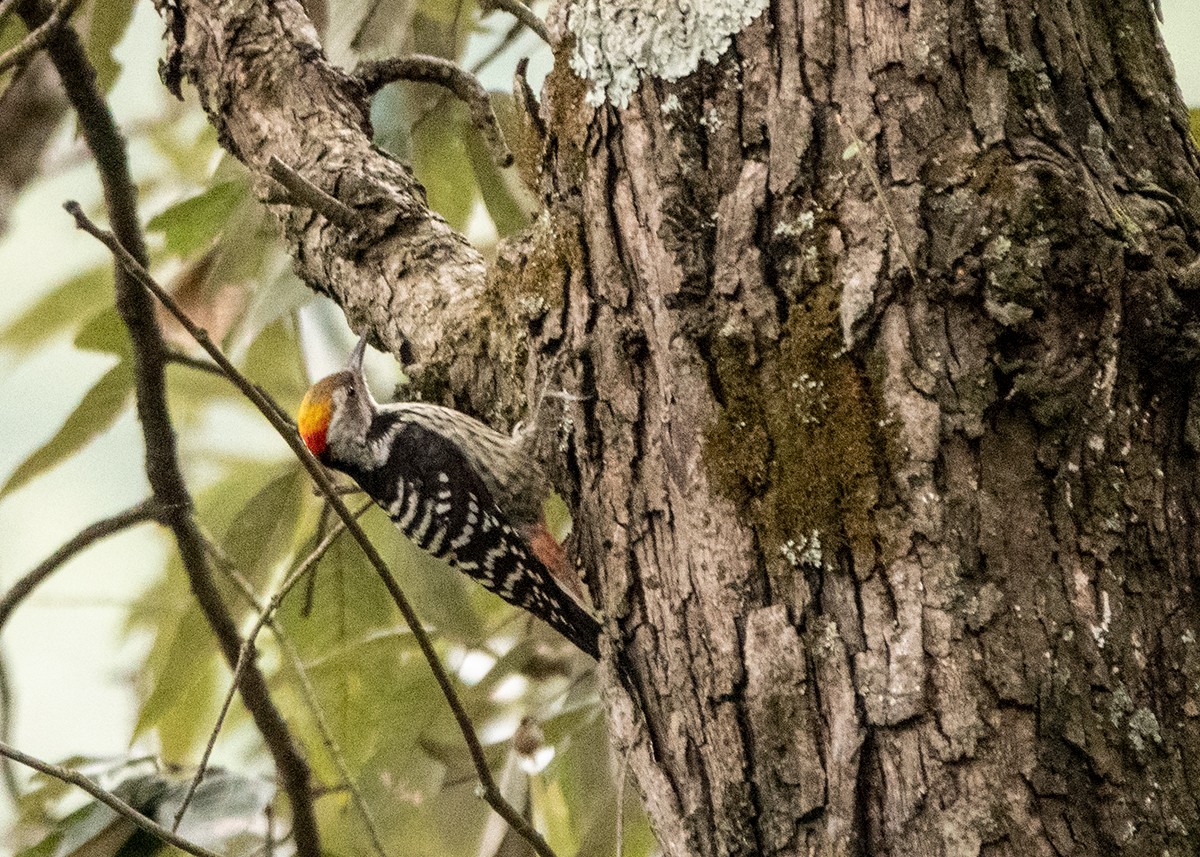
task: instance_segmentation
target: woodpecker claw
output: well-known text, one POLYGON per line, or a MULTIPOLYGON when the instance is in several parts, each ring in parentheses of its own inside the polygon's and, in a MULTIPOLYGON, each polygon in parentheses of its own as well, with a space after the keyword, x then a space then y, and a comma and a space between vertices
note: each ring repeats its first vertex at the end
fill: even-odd
POLYGON ((346 369, 349 371, 358 374, 362 374, 362 366, 368 335, 366 331, 364 331, 351 353, 348 360, 346 369))

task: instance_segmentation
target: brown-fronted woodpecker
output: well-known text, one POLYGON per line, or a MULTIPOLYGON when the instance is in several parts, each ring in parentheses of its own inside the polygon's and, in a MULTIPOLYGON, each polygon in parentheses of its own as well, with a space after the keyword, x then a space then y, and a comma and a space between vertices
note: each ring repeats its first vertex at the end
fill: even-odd
POLYGON ((367 339, 364 335, 353 350, 346 369, 317 381, 306 393, 298 412, 298 429, 307 447, 324 464, 347 474, 387 513, 406 537, 428 552, 473 577, 504 600, 540 618, 593 658, 598 658, 599 622, 563 587, 579 581, 567 564, 565 552, 547 528, 542 507, 551 490, 543 471, 520 442, 457 410, 427 403, 378 404, 367 388, 361 367, 367 339))

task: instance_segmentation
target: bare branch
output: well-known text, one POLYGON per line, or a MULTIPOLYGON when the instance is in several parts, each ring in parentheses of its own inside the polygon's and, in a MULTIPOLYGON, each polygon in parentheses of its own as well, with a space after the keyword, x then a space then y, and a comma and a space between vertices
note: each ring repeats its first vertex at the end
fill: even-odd
MULTIPOLYGON (((0 648, 0 742, 6 742, 11 738, 14 700, 7 662, 0 648)), ((21 791, 12 760, 6 757, 0 757, 0 777, 11 801, 12 805, 16 805, 21 795, 21 791)))
POLYGON ((130 527, 159 517, 159 507, 154 499, 148 499, 122 512, 89 525, 68 541, 31 571, 18 580, 0 599, 0 630, 1 632, 11 614, 38 586, 66 562, 95 542, 130 527))
POLYGON ((165 361, 225 378, 224 373, 214 364, 209 361, 197 358, 175 350, 165 349, 163 354, 165 361))
POLYGON ((527 6, 519 0, 481 0, 480 5, 483 10, 497 9, 507 12, 515 17, 547 44, 553 47, 554 43, 544 22, 527 6))
POLYGON ((273 154, 268 161, 268 173, 285 188, 289 196, 288 203, 302 205, 325 217, 343 229, 358 230, 364 227, 363 219, 351 208, 324 191, 306 179, 273 154))
MULTIPOLYGON (((266 627, 270 629, 300 683, 300 690, 313 716, 327 751, 338 770, 343 783, 335 791, 348 791, 366 826, 373 849, 379 857, 386 857, 377 821, 354 781, 343 753, 335 737, 317 697, 317 693, 302 659, 288 637, 283 633, 269 612, 276 608, 261 604, 249 583, 236 568, 229 566, 227 570, 231 579, 248 602, 265 620, 266 627)), ((325 552, 335 535, 345 530, 344 524, 339 521, 335 528, 309 556, 314 558, 325 552)), ((306 560, 284 585, 289 587, 310 570, 315 559, 306 560)), ((354 513, 357 518, 374 504, 369 501, 354 513)), ((313 792, 318 797, 332 789, 313 792)))
POLYGON ((174 833, 143 814, 120 798, 77 771, 48 763, 15 749, 6 743, 0 741, 0 755, 62 781, 80 788, 147 833, 195 857, 221 857, 215 853, 174 833))
MULTIPOLYGON (((229 380, 225 372, 212 362, 194 357, 171 349, 164 349, 164 358, 167 362, 176 364, 220 377, 225 380, 229 380)), ((261 386, 255 385, 263 397, 283 420, 292 422, 290 414, 261 386)))
MULTIPOLYGON (((312 212, 304 206, 272 205, 299 275, 315 290, 332 297, 344 310, 354 330, 370 329, 373 341, 397 356, 421 377, 422 371, 448 371, 463 350, 479 340, 486 270, 481 254, 426 205, 424 192, 408 167, 375 147, 371 136, 368 97, 360 84, 327 59, 301 4, 253 0, 243 3, 213 3, 208 0, 161 0, 156 4, 168 22, 167 82, 187 80, 194 86, 223 146, 251 170, 264 197, 275 182, 268 173, 271 156, 277 157, 310 182, 349 206, 365 223, 365 228, 346 230, 331 221, 314 228, 312 212)), ((496 395, 493 389, 480 387, 462 397, 496 395)))
MULTIPOLYGON (((248 664, 254 658, 256 640, 263 626, 272 622, 273 615, 286 596, 300 579, 316 564, 346 527, 339 522, 325 537, 299 566, 290 573, 266 606, 259 609, 260 615, 243 640, 231 682, 199 764, 186 793, 175 815, 172 829, 177 830, 206 772, 210 757, 230 707, 237 688, 248 664)), ((369 504, 355 514, 360 514, 368 508, 369 504)))
MULTIPOLYGON (((44 21, 35 26, 30 26, 30 32, 14 47, 0 55, 0 74, 19 64, 35 52, 46 45, 59 28, 63 26, 82 0, 64 0, 49 13, 44 21)), ((7 13, 9 9, 2 9, 0 12, 7 13)))
POLYGON ((554 853, 539 832, 504 798, 488 766, 482 745, 467 713, 419 618, 385 562, 339 495, 327 471, 313 456, 290 424, 280 418, 255 385, 244 377, 212 341, 206 332, 192 321, 173 298, 120 243, 113 234, 102 230, 90 221, 76 202, 67 202, 65 207, 74 217, 78 226, 104 243, 132 276, 159 299, 234 383, 258 408, 294 452, 367 556, 411 630, 460 729, 481 783, 483 797, 496 812, 543 857, 555 857, 554 853))
MULTIPOLYGON (((235 664, 240 647, 240 638, 212 577, 202 539, 191 511, 192 501, 180 469, 174 431, 167 405, 164 348, 153 301, 120 263, 116 267, 116 306, 132 340, 137 410, 146 450, 145 471, 164 524, 171 529, 193 592, 228 663, 235 664)), ((136 189, 130 176, 124 142, 101 92, 97 89, 95 72, 72 26, 51 27, 45 47, 79 120, 81 132, 95 159, 115 237, 139 265, 148 259, 137 210, 136 189)), ((280 781, 292 807, 296 847, 299 857, 319 857, 319 838, 309 785, 309 767, 295 744, 260 671, 252 664, 246 671, 239 691, 273 760, 280 781)), ((17 8, 28 29, 34 30, 52 21, 53 13, 43 0, 24 0, 17 8)))
POLYGON ((400 80, 435 84, 450 90, 468 106, 472 121, 483 135, 497 164, 502 167, 509 167, 515 158, 506 143, 486 90, 474 76, 450 60, 430 55, 410 55, 403 57, 361 62, 354 72, 369 93, 375 93, 385 85, 400 80))

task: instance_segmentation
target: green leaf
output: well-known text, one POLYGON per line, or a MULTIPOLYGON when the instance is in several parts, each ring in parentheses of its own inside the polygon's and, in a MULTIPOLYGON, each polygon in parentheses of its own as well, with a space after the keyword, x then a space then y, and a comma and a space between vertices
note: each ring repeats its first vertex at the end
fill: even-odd
MULTIPOLYGON (((514 167, 502 171, 496 164, 491 151, 485 143, 479 131, 470 122, 462 125, 462 136, 468 158, 485 205, 501 237, 512 235, 526 228, 530 222, 530 211, 535 207, 536 202, 521 183, 514 167)), ((500 93, 494 93, 489 96, 499 116, 512 113, 511 97, 500 93)), ((510 145, 515 137, 516 123, 502 123, 510 145)))
POLYGON ((0 490, 0 499, 18 489, 37 476, 73 455, 94 438, 108 429, 128 404, 133 386, 133 375, 129 363, 121 362, 105 374, 86 394, 55 435, 20 464, 0 490))
POLYGON ((148 231, 164 233, 166 252, 185 258, 207 248, 214 238, 222 232, 234 211, 247 198, 247 187, 244 181, 234 180, 216 184, 200 194, 175 203, 146 223, 148 231))
POLYGON ((63 857, 114 857, 137 829, 134 824, 105 805, 97 801, 86 805, 60 822, 61 837, 55 853, 63 857))
POLYGON ((284 407, 293 412, 309 386, 295 325, 291 317, 284 317, 270 324, 257 336, 247 352, 243 367, 245 374, 265 389, 284 407))
POLYGON ((211 729, 216 698, 225 688, 218 689, 215 644, 212 634, 200 610, 194 607, 183 615, 165 647, 154 652, 143 673, 154 685, 139 711, 132 738, 136 740, 152 728, 157 731, 163 759, 173 762, 179 762, 190 758, 194 750, 211 729))
POLYGON ((107 93, 115 82, 122 68, 111 52, 124 35, 132 18, 133 8, 133 0, 105 0, 92 5, 86 43, 87 52, 96 70, 98 86, 107 93))
POLYGON ((107 266, 93 268, 73 277, 51 290, 13 320, 0 333, 0 343, 22 352, 32 349, 93 314, 112 299, 112 268, 107 266))
POLYGON ((471 163, 466 153, 462 135, 459 131, 462 120, 462 110, 457 105, 427 115, 412 128, 413 162, 414 173, 426 190, 429 206, 443 216, 452 228, 461 232, 465 227, 475 202, 476 189, 472 177, 471 163))
POLYGON ((1191 108, 1189 112, 1190 129, 1194 140, 1200 145, 1200 108, 1191 108))
POLYGON ((15 857, 54 857, 58 849, 58 845, 61 839, 61 833, 56 831, 47 835, 43 840, 31 846, 16 853, 15 857))
POLYGON ((261 586, 267 579, 271 571, 291 549, 302 509, 307 480, 298 464, 293 462, 282 474, 273 479, 248 501, 233 520, 223 542, 225 552, 236 568, 254 585, 261 586))
POLYGON ((530 782, 534 811, 543 821, 550 846, 557 852, 575 854, 579 848, 568 803, 563 793, 562 784, 557 780, 546 780, 542 778, 531 778, 530 782))
POLYGON ((79 330, 74 340, 74 345, 79 349, 115 355, 127 360, 132 356, 132 345, 127 328, 114 306, 108 306, 89 319, 79 330))

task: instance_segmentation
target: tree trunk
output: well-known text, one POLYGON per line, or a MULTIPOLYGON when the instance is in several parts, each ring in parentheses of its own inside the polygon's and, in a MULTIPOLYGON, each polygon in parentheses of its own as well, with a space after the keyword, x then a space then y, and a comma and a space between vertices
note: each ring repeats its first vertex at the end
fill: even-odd
MULTIPOLYGON (((612 621, 633 680, 609 695, 610 715, 668 854, 1053 855, 1194 853, 1200 832, 1200 648, 1194 580, 1200 529, 1196 468, 1200 439, 1197 234, 1198 158, 1150 4, 1142 0, 797 0, 772 2, 715 61, 671 83, 648 74, 627 104, 580 113, 599 43, 615 68, 623 29, 587 16, 637 4, 608 0, 559 11, 566 38, 544 93, 544 187, 566 287, 560 336, 578 401, 566 403, 560 434, 579 540, 595 599, 612 621)), ((667 14, 631 19, 668 29, 667 14)), ((658 31, 646 56, 671 39, 658 31)))

